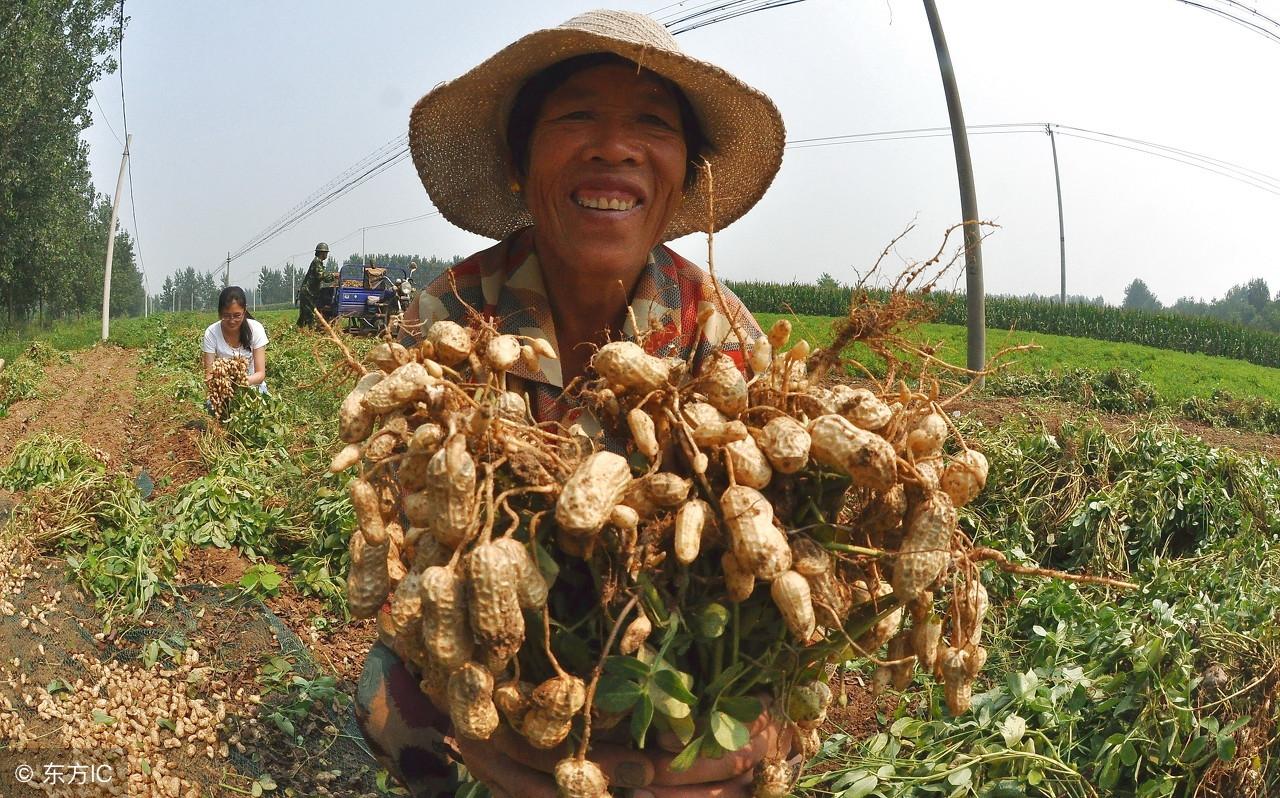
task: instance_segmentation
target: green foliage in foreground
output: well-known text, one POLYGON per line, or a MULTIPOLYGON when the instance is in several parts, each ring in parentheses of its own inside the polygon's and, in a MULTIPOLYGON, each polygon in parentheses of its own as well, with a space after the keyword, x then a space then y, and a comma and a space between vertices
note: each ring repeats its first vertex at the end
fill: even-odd
POLYGON ((977 545, 990 546, 1027 565, 1118 574, 1142 586, 1137 592, 1118 591, 983 570, 994 603, 986 625, 990 659, 976 689, 972 712, 950 718, 931 678, 916 677, 925 694, 913 713, 900 708, 885 731, 859 742, 840 736, 828 741, 820 757, 834 770, 805 779, 809 794, 849 796, 1190 796, 1209 786, 1221 795, 1273 795, 1280 787, 1280 754, 1270 696, 1278 684, 1270 675, 1280 646, 1280 632, 1272 620, 1280 609, 1280 521, 1271 510, 1280 500, 1280 468, 1270 462, 1217 450, 1170 427, 1134 429, 1115 437, 1088 423, 1064 425, 1056 435, 1039 428, 965 429, 966 438, 985 450, 992 464, 988 491, 961 514, 977 545))
MULTIPOLYGON (((1262 366, 1280 367, 1280 334, 1207 318, 1080 304, 1061 304, 1053 301, 994 296, 987 296, 985 306, 987 326, 1001 331, 1011 329, 1148 346, 1156 348, 1242 360, 1262 366)), ((850 290, 846 288, 823 290, 814 285, 731 282, 727 284, 753 312, 830 316, 843 316, 849 308, 850 290)), ((937 291, 922 297, 935 309, 938 322, 960 326, 965 325, 967 314, 964 295, 937 291)), ((872 297, 883 298, 884 292, 871 291, 872 297)))
MULTIPOLYGON (((196 313, 186 317, 161 316, 139 321, 129 333, 145 343, 141 356, 145 378, 140 381, 140 402, 165 402, 174 417, 202 418, 211 428, 199 442, 205 474, 148 502, 129 476, 112 471, 80 442, 41 435, 21 443, 0 475, 0 488, 28 491, 14 522, 35 543, 65 556, 77 581, 96 598, 107 619, 141 614, 155 594, 171 584, 180 561, 193 546, 234 547, 251 560, 270 558, 290 566, 297 589, 326 599, 338 615, 343 612, 348 539, 355 522, 345 488, 349 475, 329 475, 326 468, 337 441, 333 414, 348 386, 338 380, 326 387, 321 379, 334 361, 316 358, 329 347, 268 313, 271 341, 268 371, 271 394, 247 390, 237 393, 228 423, 220 428, 203 413, 204 390, 199 361, 199 338, 208 320, 196 313)), ((32 362, 58 356, 41 344, 33 348, 32 362)))
POLYGON ((0 417, 6 415, 9 407, 14 403, 37 396, 37 389, 45 368, 59 358, 60 354, 42 342, 34 341, 0 371, 0 417))

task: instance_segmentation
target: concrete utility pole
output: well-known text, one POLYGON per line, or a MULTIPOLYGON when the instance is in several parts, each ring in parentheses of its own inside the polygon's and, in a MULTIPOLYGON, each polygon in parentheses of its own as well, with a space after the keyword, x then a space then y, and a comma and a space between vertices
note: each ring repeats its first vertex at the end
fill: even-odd
POLYGON ((1050 139, 1053 158, 1055 177, 1055 184, 1057 195, 1060 235, 1061 282, 1060 291, 1060 303, 1065 306, 1067 301, 1066 280, 1065 238, 1062 200, 1058 161, 1056 150, 1056 145, 1052 125, 1047 123, 1045 127, 1050 139))
MULTIPOLYGON (((981 256, 981 235, 972 168, 963 114, 952 62, 934 0, 923 0, 936 52, 949 113, 961 200, 964 229, 967 309, 967 367, 975 372, 985 366, 985 300, 981 256)), ((975 380, 980 387, 983 380, 979 377, 975 380)))
POLYGON ((227 254, 225 269, 224 272, 224 288, 229 287, 229 271, 231 256, 229 250, 227 254))
POLYGON ((109 326, 110 302, 114 240, 118 215, 118 207, 132 138, 132 134, 128 134, 122 158, 116 191, 114 196, 108 232, 104 278, 101 330, 101 340, 106 341, 109 336, 109 326))

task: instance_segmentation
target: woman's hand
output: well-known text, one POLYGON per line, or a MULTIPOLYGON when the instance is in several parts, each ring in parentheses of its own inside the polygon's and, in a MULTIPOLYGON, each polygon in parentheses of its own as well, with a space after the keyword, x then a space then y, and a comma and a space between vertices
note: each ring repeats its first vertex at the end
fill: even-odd
MULTIPOLYGON (((741 750, 727 753, 718 759, 700 758, 687 770, 672 773, 669 765, 683 747, 674 735, 666 733, 657 736, 658 751, 642 751, 607 743, 592 744, 589 757, 604 770, 612 788, 631 788, 634 798, 745 798, 751 795, 754 766, 771 753, 790 751, 790 733, 773 722, 766 710, 750 727, 751 742, 741 750)), ((564 744, 550 750, 537 749, 508 727, 502 726, 488 742, 457 738, 456 744, 470 772, 488 785, 498 798, 555 798, 556 787, 552 773, 557 762, 570 755, 570 749, 564 744)))

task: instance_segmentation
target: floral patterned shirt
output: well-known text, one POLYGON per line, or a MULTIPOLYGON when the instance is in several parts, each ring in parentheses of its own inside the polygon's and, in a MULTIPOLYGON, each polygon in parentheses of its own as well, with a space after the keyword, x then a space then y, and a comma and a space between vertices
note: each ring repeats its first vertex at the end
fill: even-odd
MULTIPOLYGON (((743 369, 744 355, 732 326, 737 325, 744 340, 751 341, 763 335, 747 307, 721 283, 720 288, 728 313, 721 311, 710 275, 663 244, 652 249, 629 302, 634 321, 646 332, 645 349, 652 355, 687 359, 696 345, 693 367, 697 371, 702 360, 718 349, 728 355, 743 369), (697 318, 706 307, 713 311, 699 336, 697 318)), ((516 232, 495 245, 460 262, 447 272, 421 290, 407 313, 406 322, 421 321, 423 331, 436 321, 450 319, 464 324, 467 316, 464 302, 494 321, 501 333, 545 338, 559 354, 555 327, 530 227, 516 232)), ((563 395, 564 386, 559 361, 543 357, 536 372, 520 361, 508 374, 508 387, 525 392, 536 421, 556 421, 566 424, 587 420, 563 395)), ((637 331, 629 318, 622 333, 630 340, 636 340, 637 331)))

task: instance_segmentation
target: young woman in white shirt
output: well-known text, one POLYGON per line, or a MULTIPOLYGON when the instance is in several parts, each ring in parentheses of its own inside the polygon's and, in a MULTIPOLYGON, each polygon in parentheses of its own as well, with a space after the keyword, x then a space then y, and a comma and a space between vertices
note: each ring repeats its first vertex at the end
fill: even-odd
POLYGON ((202 344, 203 360, 206 379, 211 372, 215 360, 223 358, 240 358, 245 362, 248 386, 257 386, 259 391, 266 393, 265 372, 265 350, 268 340, 263 325, 248 313, 245 292, 239 286, 227 286, 219 295, 218 303, 219 321, 212 324, 206 329, 202 344))

